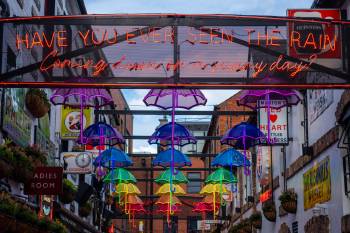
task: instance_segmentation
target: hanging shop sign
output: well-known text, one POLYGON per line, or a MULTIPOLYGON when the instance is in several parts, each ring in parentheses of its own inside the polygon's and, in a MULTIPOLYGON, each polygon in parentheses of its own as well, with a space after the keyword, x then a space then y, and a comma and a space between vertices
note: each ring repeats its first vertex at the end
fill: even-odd
MULTIPOLYGON (((341 45, 340 28, 332 24, 324 24, 309 22, 294 22, 289 24, 289 55, 294 57, 307 58, 312 54, 316 54, 318 58, 327 59, 341 58, 341 45)), ((316 18, 330 20, 341 20, 341 14, 339 9, 292 9, 288 11, 288 17, 316 18)))
POLYGON ((39 212, 38 214, 39 218, 47 218, 52 220, 53 216, 53 197, 50 195, 40 195, 39 198, 39 212))
MULTIPOLYGON (((268 127, 270 127, 270 138, 273 144, 288 144, 288 135, 287 112, 287 107, 276 109, 279 106, 284 105, 285 100, 270 100, 270 115, 267 108, 260 108, 258 113, 259 125, 260 130, 266 135, 268 134, 268 127)), ((265 104, 266 100, 259 100, 259 106, 265 106, 268 104, 265 104)))
POLYGON ((5 94, 5 102, 3 120, 3 130, 7 132, 9 137, 15 142, 19 145, 24 147, 30 145, 31 141, 31 133, 32 121, 29 115, 24 111, 25 89, 14 89, 6 89, 5 94))
POLYGON ((30 181, 25 184, 25 187, 24 192, 29 195, 56 195, 61 194, 62 190, 63 168, 59 167, 37 167, 34 172, 33 177, 30 181))
MULTIPOLYGON (((61 138, 64 139, 75 139, 79 136, 80 132, 80 115, 81 113, 79 108, 63 107, 61 109, 61 138)), ((92 111, 91 108, 85 108, 83 111, 84 118, 83 121, 84 124, 83 128, 85 128, 89 125, 91 124, 92 115, 92 111)))
POLYGON ((66 173, 77 174, 87 174, 92 172, 93 153, 91 152, 65 152, 61 154, 61 155, 66 165, 65 168, 64 172, 66 173))
POLYGON ((271 199, 272 195, 272 190, 270 189, 265 192, 261 194, 259 198, 261 203, 263 203, 270 199, 271 199))
POLYGON ((333 102, 334 97, 333 96, 333 90, 321 89, 314 89, 312 90, 307 90, 307 95, 309 119, 311 124, 330 106, 333 102))
POLYGON ((318 203, 323 203, 329 201, 331 198, 331 191, 330 160, 328 156, 327 158, 321 161, 321 162, 314 166, 305 173, 303 174, 304 196, 304 209, 306 210, 314 207, 318 203))

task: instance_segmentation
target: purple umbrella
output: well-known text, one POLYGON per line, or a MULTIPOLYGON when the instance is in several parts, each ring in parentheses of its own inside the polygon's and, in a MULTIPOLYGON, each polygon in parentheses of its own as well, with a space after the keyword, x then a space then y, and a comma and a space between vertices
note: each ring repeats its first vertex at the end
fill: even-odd
POLYGON ((112 104, 113 100, 108 91, 104 89, 99 89, 77 88, 65 88, 63 89, 55 89, 53 94, 50 99, 51 103, 55 105, 61 105, 73 107, 77 107, 80 106, 80 136, 81 134, 80 142, 82 142, 83 122, 83 107, 92 107, 99 108, 103 106, 112 104))
POLYGON ((268 133, 267 137, 269 138, 267 139, 269 143, 271 142, 270 137, 270 110, 271 108, 275 109, 279 109, 288 106, 296 105, 301 101, 296 91, 290 90, 277 90, 269 89, 267 90, 248 90, 243 92, 240 98, 237 102, 238 105, 245 106, 254 110, 261 108, 267 108, 268 133), (279 102, 275 106, 271 106, 271 100, 283 100, 279 102))

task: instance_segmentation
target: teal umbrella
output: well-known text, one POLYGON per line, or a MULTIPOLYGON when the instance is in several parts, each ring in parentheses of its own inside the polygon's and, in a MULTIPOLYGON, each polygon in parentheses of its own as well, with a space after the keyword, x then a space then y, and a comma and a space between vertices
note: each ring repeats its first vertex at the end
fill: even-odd
POLYGON ((227 183, 237 183, 237 178, 228 170, 224 168, 220 168, 216 170, 208 176, 205 182, 206 184, 210 183, 214 184, 221 183, 229 184, 227 183))
POLYGON ((136 179, 132 173, 123 168, 117 168, 112 170, 105 176, 106 177, 102 180, 106 183, 136 183, 136 179))
MULTIPOLYGON (((156 178, 155 182, 161 184, 170 183, 171 173, 172 173, 170 168, 168 169, 162 173, 156 178)), ((188 180, 184 174, 180 171, 175 170, 174 174, 172 176, 172 181, 174 184, 187 183, 188 183, 188 180)))

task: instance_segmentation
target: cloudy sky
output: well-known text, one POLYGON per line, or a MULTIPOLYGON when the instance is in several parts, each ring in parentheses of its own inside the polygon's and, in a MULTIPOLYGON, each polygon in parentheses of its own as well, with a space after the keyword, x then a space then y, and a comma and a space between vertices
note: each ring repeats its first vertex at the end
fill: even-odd
MULTIPOLYGON (((184 13, 189 14, 193 13, 200 14, 234 14, 257 15, 269 15, 282 16, 286 15, 286 10, 294 8, 310 8, 313 0, 226 0, 85 0, 88 13, 92 14, 133 13, 184 13)), ((158 123, 159 116, 134 116, 134 135, 151 135, 158 123)), ((132 109, 146 109, 142 101, 148 90, 124 90, 123 92, 129 104, 132 109)), ((208 100, 207 106, 198 109, 212 109, 213 105, 217 104, 233 95, 236 91, 225 90, 227 91, 203 91, 208 100)), ((155 152, 156 148, 148 145, 146 141, 136 140, 134 143, 134 152, 144 152, 146 153, 155 152)))

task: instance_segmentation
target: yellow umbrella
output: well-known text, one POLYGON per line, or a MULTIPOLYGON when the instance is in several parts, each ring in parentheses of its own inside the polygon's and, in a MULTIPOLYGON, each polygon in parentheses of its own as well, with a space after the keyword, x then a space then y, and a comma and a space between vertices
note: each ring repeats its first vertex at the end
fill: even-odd
POLYGON ((217 193, 224 194, 228 194, 229 192, 226 187, 219 184, 208 184, 206 185, 201 189, 200 194, 212 194, 217 193))
POLYGON ((120 183, 116 185, 116 189, 115 193, 120 194, 127 194, 125 195, 132 194, 139 194, 137 195, 141 194, 140 189, 139 191, 138 187, 131 183, 120 183))
POLYGON ((216 193, 219 193, 219 195, 226 194, 230 193, 229 192, 225 186, 218 184, 207 184, 201 189, 200 194, 208 195, 212 194, 213 206, 214 220, 215 218, 216 213, 217 215, 216 208, 216 193))
MULTIPOLYGON (((156 195, 160 195, 167 194, 171 193, 170 185, 171 184, 168 183, 164 184, 160 187, 156 193, 156 195)), ((181 186, 177 184, 173 184, 172 187, 172 193, 176 195, 182 195, 186 194, 186 193, 181 186)))

